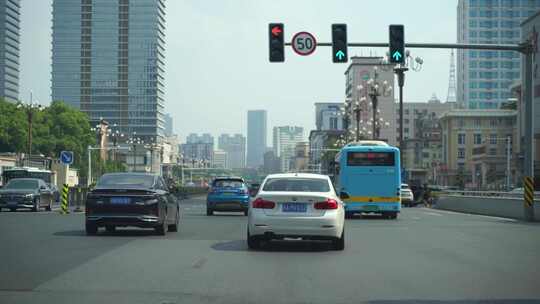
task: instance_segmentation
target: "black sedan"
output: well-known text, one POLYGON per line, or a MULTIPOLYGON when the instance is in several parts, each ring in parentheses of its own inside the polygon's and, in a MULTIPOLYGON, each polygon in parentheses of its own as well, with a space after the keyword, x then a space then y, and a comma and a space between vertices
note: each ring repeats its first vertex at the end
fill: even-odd
POLYGON ((20 208, 25 208, 30 209, 35 212, 39 211, 40 208, 44 207, 47 211, 51 210, 53 199, 53 195, 51 190, 43 180, 34 178, 16 178, 10 180, 0 191, 0 212, 4 207, 13 211, 20 208))
POLYGON ((118 227, 125 227, 154 228, 159 235, 165 235, 167 231, 178 231, 180 212, 178 202, 174 194, 169 191, 162 177, 156 175, 143 173, 110 173, 102 176, 97 183, 95 188, 87 194, 85 220, 86 232, 89 236, 96 234, 99 227, 105 227, 108 232, 113 232, 118 227))

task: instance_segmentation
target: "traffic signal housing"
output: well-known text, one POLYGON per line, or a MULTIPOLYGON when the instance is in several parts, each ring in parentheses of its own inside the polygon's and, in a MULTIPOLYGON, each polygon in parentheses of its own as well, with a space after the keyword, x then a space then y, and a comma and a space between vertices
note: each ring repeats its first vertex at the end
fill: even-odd
POLYGON ((285 58, 284 39, 284 27, 283 23, 269 23, 269 58, 270 62, 284 62, 285 58))
POLYGON ((397 63, 401 64, 405 63, 405 53, 404 30, 404 25, 389 25, 389 61, 392 63, 397 63))
POLYGON ((332 59, 334 63, 346 63, 348 60, 347 37, 347 24, 332 24, 332 59))

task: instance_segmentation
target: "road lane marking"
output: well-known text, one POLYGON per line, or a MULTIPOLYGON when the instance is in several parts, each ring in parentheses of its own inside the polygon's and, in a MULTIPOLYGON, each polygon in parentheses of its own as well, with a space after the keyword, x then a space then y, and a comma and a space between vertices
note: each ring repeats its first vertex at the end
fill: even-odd
POLYGON ((423 211, 423 213, 436 216, 444 216, 442 214, 431 212, 423 211))
MULTIPOLYGON (((518 222, 518 220, 510 218, 499 217, 495 216, 482 215, 478 214, 465 213, 452 211, 446 210, 434 209, 431 211, 442 213, 457 215, 461 215, 481 217, 489 219, 493 219, 506 221, 511 222, 518 222)), ((423 212, 426 213, 430 213, 428 212, 423 212)))

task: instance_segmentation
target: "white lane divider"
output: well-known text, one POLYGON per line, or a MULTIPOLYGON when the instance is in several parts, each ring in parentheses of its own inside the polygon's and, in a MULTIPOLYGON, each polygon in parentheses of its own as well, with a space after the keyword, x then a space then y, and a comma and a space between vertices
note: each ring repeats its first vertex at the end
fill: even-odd
POLYGON ((431 215, 436 216, 443 216, 442 214, 431 212, 424 211, 424 212, 422 213, 431 215))
POLYGON ((435 214, 435 212, 440 213, 439 216, 442 216, 442 214, 461 215, 467 216, 478 217, 489 219, 501 220, 511 222, 518 222, 518 220, 510 218, 508 218, 493 216, 475 214, 456 212, 447 210, 433 209, 431 210, 434 212, 428 212, 424 211, 424 213, 431 214, 435 214))

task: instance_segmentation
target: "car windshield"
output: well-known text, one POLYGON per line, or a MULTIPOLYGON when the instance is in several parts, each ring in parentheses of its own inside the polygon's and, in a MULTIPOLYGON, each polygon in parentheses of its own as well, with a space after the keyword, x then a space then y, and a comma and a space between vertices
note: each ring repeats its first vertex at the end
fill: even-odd
POLYGON ((38 181, 36 180, 12 180, 3 188, 6 189, 34 189, 38 187, 38 181))
POLYGON ((154 176, 150 175, 136 174, 108 174, 110 175, 105 175, 100 178, 96 186, 98 188, 116 188, 120 187, 137 188, 151 188, 154 184, 154 176))
POLYGON ((216 180, 215 182, 214 180, 213 187, 216 188, 239 188, 243 187, 244 183, 240 180, 216 180))
POLYGON ((270 192, 278 191, 291 192, 329 192, 330 190, 329 184, 327 180, 322 179, 304 178, 272 178, 267 180, 263 187, 263 191, 270 192))

